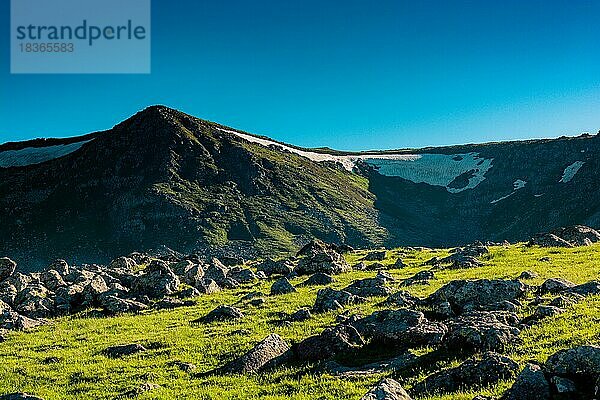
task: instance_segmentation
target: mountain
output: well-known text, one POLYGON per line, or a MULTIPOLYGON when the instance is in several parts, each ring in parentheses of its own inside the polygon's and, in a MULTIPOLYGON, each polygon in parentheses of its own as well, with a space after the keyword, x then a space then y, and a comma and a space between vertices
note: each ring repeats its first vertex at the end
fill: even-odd
POLYGON ((45 139, 0 145, 0 254, 11 257, 27 268, 38 269, 57 257, 74 262, 107 262, 113 257, 136 250, 146 251, 167 246, 174 250, 208 255, 249 257, 289 253, 313 237, 360 247, 410 245, 443 246, 462 244, 476 240, 526 240, 531 234, 577 223, 600 227, 600 186, 598 182, 600 139, 595 136, 379 152, 349 153, 324 149, 304 149, 208 122, 162 106, 151 106, 109 130, 69 139, 45 139))

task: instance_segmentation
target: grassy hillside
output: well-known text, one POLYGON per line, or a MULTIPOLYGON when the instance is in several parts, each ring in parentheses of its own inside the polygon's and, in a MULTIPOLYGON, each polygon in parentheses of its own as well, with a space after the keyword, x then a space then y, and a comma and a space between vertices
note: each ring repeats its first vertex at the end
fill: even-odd
MULTIPOLYGON (((356 379, 341 378, 317 373, 314 364, 297 364, 278 368, 270 372, 252 375, 206 376, 202 374, 242 354, 270 333, 277 333, 290 342, 297 342, 320 331, 334 322, 337 312, 317 315, 305 322, 295 322, 288 326, 274 324, 281 312, 290 313, 303 306, 313 306, 318 287, 298 287, 298 292, 279 296, 264 296, 267 302, 259 309, 241 301, 237 306, 247 315, 236 323, 189 324, 220 304, 235 304, 244 294, 257 290, 268 293, 272 281, 264 281, 256 285, 200 297, 195 306, 169 311, 153 311, 111 318, 98 318, 91 312, 73 317, 66 317, 28 333, 9 333, 6 341, 0 344, 0 393, 23 391, 48 399, 106 399, 113 398, 145 382, 159 384, 160 388, 139 395, 139 399, 358 399, 381 375, 373 375, 356 379), (150 351, 118 359, 109 359, 101 353, 105 347, 133 342, 144 344, 150 351), (192 372, 183 372, 173 361, 192 363, 198 367, 192 372)), ((577 283, 582 283, 598 278, 600 270, 600 245, 570 249, 538 249, 515 245, 508 247, 493 247, 483 259, 485 266, 472 269, 439 271, 429 285, 417 285, 406 288, 420 297, 431 293, 449 281, 468 278, 514 278, 526 269, 535 272, 540 276, 525 283, 540 284, 545 278, 562 277, 577 283), (549 257, 551 261, 539 261, 543 257, 549 257)), ((581 344, 600 344, 600 325, 598 321, 600 298, 590 297, 569 308, 563 315, 546 319, 521 333, 523 343, 509 351, 508 355, 521 364, 529 360, 543 361, 557 350, 581 344)), ((406 278, 425 268, 421 264, 430 257, 447 255, 447 250, 415 250, 397 249, 388 252, 385 263, 393 264, 400 254, 409 267, 389 271, 396 279, 406 278)), ((505 382, 497 387, 480 389, 467 393, 448 395, 434 399, 472 399, 475 394, 498 395, 511 384, 505 382)), ((341 289, 357 279, 374 276, 375 272, 356 271, 337 276, 333 287, 341 289)), ((365 314, 376 310, 382 298, 371 298, 368 303, 352 306, 349 310, 365 314)), ((417 372, 410 377, 394 376, 408 389, 427 372, 417 372)), ((352 265, 364 256, 364 252, 355 252, 347 257, 352 265)), ((376 359, 377 353, 365 354, 363 360, 342 360, 346 363, 376 359)), ((441 367, 459 362, 455 360, 435 367, 441 367)), ((292 283, 297 284, 306 278, 296 278, 292 283)), ((533 310, 523 309, 523 315, 528 315, 533 310)), ((430 349, 419 349, 418 354, 426 353, 430 349)))

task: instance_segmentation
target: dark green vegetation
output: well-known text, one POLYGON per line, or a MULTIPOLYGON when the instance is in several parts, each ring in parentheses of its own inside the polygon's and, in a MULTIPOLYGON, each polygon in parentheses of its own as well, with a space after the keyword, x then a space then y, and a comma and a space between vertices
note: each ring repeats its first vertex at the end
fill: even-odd
MULTIPOLYGON (((91 312, 61 319, 28 333, 11 332, 6 342, 0 344, 0 393, 26 391, 48 399, 110 399, 145 382, 150 382, 162 386, 137 397, 141 399, 358 399, 381 375, 369 375, 353 379, 336 377, 319 373, 316 364, 293 363, 265 373, 241 375, 202 376, 202 373, 222 365, 243 353, 270 333, 277 333, 290 342, 297 342, 333 324, 339 312, 319 314, 304 322, 295 322, 288 326, 279 326, 272 323, 280 318, 278 312, 291 313, 304 306, 313 306, 318 287, 297 287, 299 292, 276 296, 265 296, 266 303, 258 308, 243 302, 236 305, 247 315, 239 321, 196 325, 189 323, 221 304, 234 304, 245 294, 258 289, 268 294, 273 279, 256 284, 197 298, 195 306, 169 311, 148 311, 138 315, 127 315, 111 318, 95 318, 91 312), (117 359, 109 359, 101 353, 106 347, 133 342, 144 344, 150 351, 117 359), (192 372, 185 372, 175 365, 176 361, 195 364, 198 368, 192 372)), ((600 245, 567 249, 528 248, 520 245, 490 247, 490 253, 482 257, 483 266, 469 269, 439 270, 429 285, 417 285, 403 288, 418 296, 430 294, 451 280, 473 278, 515 278, 525 270, 536 272, 539 277, 524 281, 530 285, 540 285, 546 278, 561 277, 580 284, 598 278, 600 271, 600 245)), ((522 366, 529 360, 545 361, 548 356, 558 350, 584 344, 600 344, 599 297, 588 297, 567 308, 564 314, 548 318, 521 332, 522 343, 505 352, 522 366)), ((392 285, 397 289, 400 279, 409 277, 423 269, 423 262, 434 256, 446 256, 447 250, 419 250, 397 249, 388 251, 383 264, 392 265, 400 254, 408 267, 389 271, 396 280, 392 285)), ((435 369, 457 364, 458 360, 450 360, 426 366, 409 374, 394 375, 407 389, 435 369)), ((469 392, 448 394, 431 399, 471 399, 477 394, 500 395, 511 383, 506 381, 495 387, 473 389, 469 392)), ((338 360, 343 363, 360 364, 378 359, 390 349, 372 349, 353 357, 340 356, 338 360)), ((375 276, 375 272, 355 271, 335 276, 333 287, 343 288, 357 279, 375 276)), ((382 307, 376 305, 384 298, 371 298, 367 303, 345 307, 349 311, 367 314, 382 307)), ((354 265, 366 252, 355 252, 347 256, 349 262, 354 265)), ((520 311, 521 316, 529 315, 533 310, 526 307, 520 311)), ((419 354, 427 354, 432 349, 425 348, 415 351, 419 354)), ((292 279, 295 286, 306 278, 292 279)))

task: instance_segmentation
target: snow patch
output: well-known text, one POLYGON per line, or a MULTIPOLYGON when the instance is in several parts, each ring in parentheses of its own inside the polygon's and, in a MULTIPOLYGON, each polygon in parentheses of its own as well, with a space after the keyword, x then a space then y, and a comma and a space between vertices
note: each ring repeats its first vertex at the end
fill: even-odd
POLYGON ((445 187, 449 193, 455 193, 474 188, 485 179, 485 173, 492 167, 492 159, 479 158, 478 153, 458 154, 449 155, 443 154, 409 154, 405 153, 375 154, 343 155, 335 155, 299 149, 267 139, 257 137, 228 129, 218 128, 222 132, 233 134, 250 142, 290 152, 317 162, 329 161, 339 163, 348 171, 352 171, 358 161, 361 160, 377 168, 379 173, 386 176, 397 176, 416 183, 426 183, 431 185, 445 187), (456 178, 471 171, 467 184, 463 187, 459 188, 449 186, 456 178))
POLYGON ((577 161, 572 164, 566 167, 563 173, 562 177, 559 181, 559 183, 567 183, 572 180, 575 175, 579 170, 585 163, 586 162, 581 161, 577 161))
POLYGON ((528 182, 520 179, 517 179, 517 180, 513 182, 513 191, 510 193, 497 199, 490 202, 491 204, 495 204, 499 202, 508 198, 513 195, 519 190, 523 188, 524 188, 527 183, 528 182))
POLYGON ((17 150, 12 150, 0 151, 0 168, 18 167, 36 164, 65 156, 77 150, 82 146, 92 140, 90 140, 62 145, 55 145, 43 147, 29 147, 17 150))
POLYGON ((420 154, 410 159, 392 159, 380 157, 365 158, 365 162, 376 167, 380 174, 388 176, 397 176, 413 182, 445 187, 449 193, 456 193, 476 187, 485 179, 485 173, 492 167, 492 159, 480 158, 477 153, 448 155, 444 154, 420 154), (470 172, 468 183, 463 187, 458 188, 449 186, 457 177, 470 172))

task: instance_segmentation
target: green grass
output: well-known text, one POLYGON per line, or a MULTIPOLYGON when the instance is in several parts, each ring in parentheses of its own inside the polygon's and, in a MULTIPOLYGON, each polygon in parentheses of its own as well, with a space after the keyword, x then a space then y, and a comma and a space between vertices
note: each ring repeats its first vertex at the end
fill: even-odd
MULTIPOLYGON (((54 320, 51 324, 27 333, 11 332, 6 342, 0 344, 0 393, 23 391, 36 394, 46 399, 105 399, 112 398, 144 382, 158 383, 162 388, 140 395, 140 399, 358 399, 380 376, 356 379, 343 379, 316 373, 313 364, 294 364, 261 374, 200 377, 196 374, 208 371, 225 363, 246 351, 270 333, 277 333, 290 342, 297 342, 320 331, 334 322, 337 312, 318 315, 306 322, 283 326, 273 324, 280 312, 290 313, 303 306, 312 306, 319 287, 299 288, 297 293, 280 296, 265 296, 266 304, 259 308, 239 303, 245 316, 240 322, 192 325, 188 322, 205 314, 219 304, 234 304, 244 294, 257 289, 267 293, 272 281, 198 298, 196 306, 170 311, 152 311, 137 315, 127 315, 110 318, 95 318, 82 315, 54 320), (101 353, 107 346, 137 342, 149 347, 150 351, 118 359, 109 359, 101 353), (175 360, 197 365, 195 373, 184 373, 171 364, 175 360), (58 363, 44 363, 49 356, 58 358, 58 363), (241 328, 249 331, 242 334, 232 334, 241 328)), ((537 284, 550 277, 563 277, 577 283, 597 279, 600 271, 600 246, 571 249, 532 249, 518 245, 507 247, 494 247, 481 268, 438 272, 430 285, 412 286, 409 291, 424 297, 452 279, 483 278, 514 278, 526 269, 536 272, 539 277, 526 283, 537 284), (551 262, 539 262, 540 257, 551 257, 551 262)), ((522 332, 523 344, 511 350, 508 354, 521 364, 531 360, 543 361, 557 350, 581 344, 598 344, 600 335, 600 298, 591 297, 568 309, 567 313, 546 320, 522 332)), ((422 262, 432 257, 448 254, 445 250, 397 250, 390 251, 384 263, 393 264, 400 253, 409 267, 390 271, 395 278, 404 279, 423 269, 422 262)), ((511 382, 505 382, 493 388, 481 388, 470 392, 442 395, 431 399, 470 399, 477 394, 499 395, 511 382)), ((374 276, 374 272, 355 271, 336 277, 335 287, 342 288, 357 279, 374 276)), ((366 314, 372 312, 381 298, 375 298, 364 304, 353 306, 350 310, 366 314)), ((414 377, 396 377, 408 388, 427 373, 417 371, 414 377)), ((357 252, 347 257, 354 264, 365 253, 357 252)), ((454 360, 440 366, 455 365, 458 361, 454 360)), ((297 278, 292 283, 300 283, 305 278, 297 278)))

